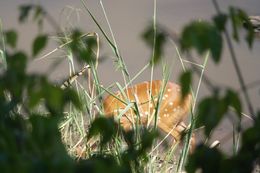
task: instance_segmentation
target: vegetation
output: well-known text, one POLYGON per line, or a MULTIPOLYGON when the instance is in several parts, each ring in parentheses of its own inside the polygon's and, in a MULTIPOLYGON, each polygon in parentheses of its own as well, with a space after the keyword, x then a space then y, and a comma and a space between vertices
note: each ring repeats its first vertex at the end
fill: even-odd
MULTIPOLYGON (((60 39, 59 47, 45 56, 50 56, 55 51, 62 49, 66 52, 71 69, 74 74, 62 84, 51 83, 45 75, 27 74, 26 69, 29 56, 16 48, 18 33, 14 30, 3 31, 0 25, 0 57, 1 61, 0 86, 0 172, 62 172, 66 173, 75 172, 119 172, 180 172, 185 169, 189 173, 198 171, 205 172, 252 172, 260 156, 260 112, 253 109, 232 45, 231 38, 226 28, 229 21, 232 25, 232 40, 239 41, 239 30, 244 28, 247 34, 245 39, 251 49, 254 39, 254 30, 246 14, 243 10, 233 7, 226 13, 220 11, 217 2, 213 0, 217 13, 211 21, 193 21, 184 28, 178 41, 179 47, 175 50, 189 53, 192 48, 202 55, 206 54, 202 67, 200 81, 196 91, 190 90, 195 69, 183 67, 184 71, 180 78, 183 97, 191 91, 195 102, 190 113, 191 120, 189 128, 184 136, 184 144, 176 166, 172 167, 171 158, 177 153, 176 146, 163 148, 163 155, 158 147, 164 139, 159 138, 155 127, 147 129, 137 125, 135 129, 129 132, 125 132, 114 119, 110 119, 103 116, 102 100, 104 95, 112 93, 112 88, 116 88, 121 91, 126 87, 132 84, 133 80, 145 70, 151 67, 151 79, 153 79, 153 67, 160 63, 163 56, 165 43, 170 35, 157 24, 156 17, 156 9, 154 13, 154 21, 143 34, 144 41, 151 47, 152 51, 151 61, 135 77, 130 78, 128 70, 113 38, 106 34, 86 3, 82 1, 84 7, 98 27, 115 54, 117 66, 125 80, 124 87, 115 81, 111 86, 105 87, 100 83, 97 71, 99 60, 99 36, 95 33, 86 33, 76 29, 67 34, 63 32, 54 24, 55 28, 60 39), (244 130, 241 126, 242 110, 241 101, 236 91, 231 88, 225 88, 218 86, 212 87, 212 95, 197 102, 197 95, 200 84, 203 80, 203 74, 208 58, 211 57, 215 63, 220 63, 224 38, 226 40, 246 101, 253 125, 244 130), (211 148, 207 142, 199 144, 192 154, 188 156, 189 145, 192 132, 196 129, 203 127, 204 134, 209 139, 214 130, 230 109, 235 109, 239 121, 234 124, 234 153, 230 156, 216 148, 211 148), (87 71, 89 88, 84 88, 76 79, 87 71), (85 64, 84 68, 77 74, 74 69, 74 60, 85 64), (163 157, 164 162, 160 165, 157 157, 163 157)), ((26 4, 19 8, 20 12, 19 21, 25 23, 31 15, 41 29, 44 20, 54 23, 53 21, 45 9, 38 5, 32 4, 26 4)), ((31 55, 35 57, 48 45, 48 34, 39 33, 33 42, 31 55)), ((169 77, 168 67, 164 67, 163 81, 167 81, 169 77)), ((129 103, 128 109, 136 109, 135 103, 129 103)), ((181 63, 184 60, 180 57, 181 63)))

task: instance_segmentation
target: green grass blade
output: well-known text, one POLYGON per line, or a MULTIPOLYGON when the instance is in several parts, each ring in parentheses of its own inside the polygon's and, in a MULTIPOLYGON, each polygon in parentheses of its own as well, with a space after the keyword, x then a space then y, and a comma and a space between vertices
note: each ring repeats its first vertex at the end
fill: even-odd
POLYGON ((86 2, 83 0, 81 0, 82 3, 84 7, 87 11, 90 16, 101 32, 110 45, 113 49, 115 53, 117 56, 118 57, 119 57, 118 52, 116 47, 110 39, 106 33, 102 28, 98 22, 95 17, 92 13, 87 6, 86 2))
POLYGON ((0 69, 2 66, 5 71, 7 68, 6 56, 5 51, 6 53, 5 45, 4 32, 3 34, 2 22, 0 18, 0 69))
MULTIPOLYGON (((89 9, 87 6, 86 2, 83 0, 81 0, 82 3, 87 12, 90 16, 101 32, 111 47, 115 54, 118 59, 119 66, 121 67, 123 74, 123 76, 126 84, 126 77, 127 75, 127 80, 129 84, 130 78, 129 73, 125 64, 122 57, 120 56, 119 51, 116 45, 111 40, 104 30, 103 30, 101 26, 98 22, 93 14, 89 9)), ((108 20, 107 21, 109 26, 111 25, 109 23, 108 20)), ((103 12, 105 13, 104 9, 103 12)), ((112 34, 113 36, 113 31, 112 34)), ((106 14, 105 15, 106 17, 106 14)), ((111 30, 111 27, 110 28, 111 30)))

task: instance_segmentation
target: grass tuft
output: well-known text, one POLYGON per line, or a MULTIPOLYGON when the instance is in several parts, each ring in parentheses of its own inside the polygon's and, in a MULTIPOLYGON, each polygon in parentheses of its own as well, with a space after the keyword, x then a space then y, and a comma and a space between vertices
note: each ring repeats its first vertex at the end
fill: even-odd
MULTIPOLYGON (((117 58, 117 64, 120 68, 124 82, 123 86, 116 81, 111 81, 110 86, 103 86, 98 73, 99 49, 100 41, 97 33, 89 33, 80 35, 80 39, 87 37, 95 37, 97 47, 93 51, 96 60, 88 65, 84 65, 83 69, 76 73, 75 60, 73 53, 69 47, 72 41, 66 33, 61 45, 39 59, 43 59, 60 50, 66 53, 67 60, 69 65, 70 77, 67 87, 75 87, 83 105, 83 112, 70 105, 66 113, 66 116, 60 125, 60 129, 62 133, 62 138, 70 154, 76 158, 88 158, 100 152, 114 156, 119 164, 123 161, 120 156, 127 148, 127 143, 120 133, 113 137, 113 142, 100 148, 101 138, 95 137, 89 139, 88 136, 90 125, 97 117, 102 117, 104 113, 103 108, 102 101, 107 95, 111 95, 121 101, 126 105, 125 109, 120 111, 116 121, 118 121, 124 113, 131 109, 133 109, 137 117, 137 122, 140 117, 140 111, 136 101, 131 103, 126 92, 123 91, 134 83, 136 79, 142 76, 145 71, 150 70, 150 82, 154 77, 154 71, 155 63, 150 63, 146 64, 132 77, 129 75, 127 67, 123 59, 120 54, 117 44, 102 1, 100 2, 112 39, 108 35, 88 7, 86 2, 82 0, 82 3, 85 9, 99 29, 107 42, 111 47, 117 58), (113 90, 117 90, 124 96, 123 100, 114 94, 113 90), (80 76, 86 76, 82 83, 80 76)), ((195 66, 201 68, 201 75, 195 91, 190 87, 194 102, 190 114, 190 124, 188 127, 184 142, 181 146, 178 142, 173 146, 168 146, 168 136, 171 134, 164 134, 154 142, 150 151, 140 159, 140 164, 143 164, 145 172, 181 172, 186 162, 189 151, 189 147, 196 117, 194 117, 194 113, 201 82, 208 58, 208 53, 204 59, 204 63, 200 64, 186 60, 182 58, 177 46, 175 48, 181 66, 184 72, 187 70, 187 65, 195 66)), ((157 103, 155 106, 155 113, 148 121, 147 127, 154 127, 150 129, 156 130, 159 113, 159 109, 162 101, 162 97, 167 83, 170 79, 171 75, 170 67, 167 62, 161 65, 163 73, 162 77, 163 85, 160 90, 157 103)), ((138 123, 133 122, 133 127, 136 138, 136 146, 141 143, 142 134, 143 128, 138 123)), ((154 0, 154 16, 153 20, 154 32, 154 43, 153 52, 155 51, 156 37, 156 17, 157 13, 156 0, 154 0)), ((87 46, 84 42, 80 42, 83 46, 87 46)), ((151 100, 155 99, 150 94, 151 100)), ((133 164, 130 168, 134 169, 133 164)))

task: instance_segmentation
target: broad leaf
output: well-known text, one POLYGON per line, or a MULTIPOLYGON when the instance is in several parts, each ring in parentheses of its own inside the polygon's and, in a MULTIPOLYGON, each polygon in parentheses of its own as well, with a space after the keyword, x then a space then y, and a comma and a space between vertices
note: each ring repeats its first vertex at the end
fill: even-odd
POLYGON ((207 22, 201 22, 195 21, 185 27, 181 35, 181 39, 180 41, 182 50, 187 51, 188 51, 192 48, 195 48, 199 54, 202 54, 209 50, 215 63, 217 63, 220 61, 222 50, 222 38, 220 33, 218 29, 213 25, 207 22))
POLYGON ((201 145, 197 147, 195 151, 190 157, 188 161, 188 163, 186 167, 186 171, 189 173, 201 172, 208 173, 219 173, 221 169, 222 159, 223 161, 224 157, 221 152, 214 148, 212 149, 204 145, 201 145))
POLYGON ((238 8, 230 7, 229 14, 231 19, 233 31, 233 37, 238 43, 239 39, 238 30, 243 27, 247 32, 245 40, 247 41, 249 48, 252 48, 252 46, 254 39, 254 30, 252 24, 249 19, 248 15, 242 10, 238 8))
POLYGON ((157 30, 155 34, 153 26, 149 26, 144 32, 142 35, 142 37, 149 47, 153 50, 150 62, 152 63, 150 64, 157 64, 161 59, 164 53, 164 46, 166 42, 166 35, 161 30, 157 30))
POLYGON ((72 34, 71 38, 72 40, 72 41, 69 46, 76 58, 78 58, 78 59, 81 63, 82 61, 87 63, 88 64, 93 63, 95 59, 95 55, 93 51, 94 51, 97 45, 96 41, 94 37, 86 36, 87 37, 82 37, 83 34, 78 30, 75 30, 72 34))
POLYGON ((220 31, 224 31, 226 26, 227 20, 228 19, 226 14, 220 14, 218 15, 213 17, 213 20, 215 25, 218 29, 220 31))
POLYGON ((10 47, 15 48, 17 43, 17 40, 18 36, 16 31, 12 30, 9 30, 5 32, 5 36, 6 42, 10 47))
POLYGON ((98 117, 100 118, 96 118, 92 124, 89 130, 88 139, 89 139, 94 136, 100 135, 101 137, 101 146, 102 146, 109 142, 116 133, 116 128, 118 125, 114 122, 113 118, 112 118, 98 117))
POLYGON ((37 21, 39 27, 41 28, 43 23, 43 21, 44 11, 42 7, 37 5, 36 7, 35 5, 34 12, 33 20, 36 21, 37 21))
POLYGON ((47 35, 40 35, 36 37, 33 43, 33 49, 32 47, 33 56, 36 56, 39 52, 43 50, 47 44, 48 40, 47 35))
POLYGON ((25 73, 25 72, 27 65, 27 55, 23 52, 16 52, 16 53, 12 55, 8 55, 7 58, 8 69, 11 73, 11 71, 14 73, 25 73))
POLYGON ((41 18, 42 16, 43 14, 44 16, 44 12, 41 6, 36 6, 35 9, 34 15, 33 19, 36 20, 41 18))
POLYGON ((30 10, 32 9, 32 5, 22 5, 19 7, 20 13, 19 18, 19 22, 25 22, 25 19, 26 21, 29 15, 30 10))
POLYGON ((225 97, 227 104, 231 106, 235 109, 237 114, 240 119, 241 117, 242 107, 240 99, 237 93, 236 94, 233 90, 229 89, 229 91, 228 89, 225 97))
POLYGON ((190 87, 192 83, 192 76, 191 71, 187 71, 183 73, 182 73, 180 77, 181 90, 182 92, 181 91, 182 95, 182 98, 186 98, 185 97, 190 91, 190 87))
POLYGON ((205 135, 209 137, 212 130, 219 124, 222 119, 223 115, 227 112, 228 105, 226 103, 225 99, 222 99, 220 98, 216 95, 214 95, 214 96, 203 99, 199 104, 198 110, 198 114, 196 122, 196 126, 198 127, 205 126, 205 131, 204 129, 205 135))

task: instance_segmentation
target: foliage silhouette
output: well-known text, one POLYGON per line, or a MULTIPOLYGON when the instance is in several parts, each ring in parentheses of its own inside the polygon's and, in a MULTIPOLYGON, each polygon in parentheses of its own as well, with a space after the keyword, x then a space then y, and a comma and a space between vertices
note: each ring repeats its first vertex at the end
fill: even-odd
MULTIPOLYGON (((90 154, 86 159, 75 160, 68 154, 61 138, 61 134, 58 125, 64 118, 64 113, 68 104, 72 104, 79 110, 84 109, 76 91, 70 88, 62 89, 51 82, 43 75, 30 74, 26 72, 28 57, 26 53, 16 50, 18 35, 13 29, 5 32, 6 43, 13 52, 6 52, 7 69, 0 73, 0 171, 4 173, 15 172, 52 172, 77 173, 84 172, 97 173, 106 171, 118 173, 143 172, 148 161, 148 152, 157 136, 157 132, 142 129, 138 135, 135 131, 124 132, 117 123, 100 115, 92 123, 86 140, 93 138, 100 137, 99 152, 90 154), (111 145, 115 145, 117 136, 123 136, 127 144, 126 149, 122 150, 115 155, 107 150, 111 145), (44 110, 42 114, 36 111, 41 105, 44 110)), ((230 156, 215 148, 211 148, 206 144, 199 144, 188 160, 186 167, 187 172, 195 172, 199 169, 203 172, 251 172, 260 156, 260 114, 258 111, 253 120, 253 125, 246 129, 239 128, 238 132, 242 134, 241 145, 237 152, 230 156)), ((200 54, 210 51, 214 62, 221 63, 221 56, 223 40, 222 36, 225 32, 228 21, 232 23, 233 38, 239 42, 239 29, 244 28, 248 32, 245 39, 251 49, 254 39, 254 35, 252 27, 245 12, 240 9, 231 7, 228 14, 221 13, 214 17, 212 22, 198 21, 191 22, 183 30, 180 40, 182 51, 189 51, 194 48, 200 54), (242 24, 246 21, 247 27, 242 24)), ((196 127, 205 126, 205 135, 210 138, 213 130, 221 121, 231 105, 235 109, 239 119, 241 119, 242 106, 238 95, 233 89, 225 89, 223 95, 222 90, 217 90, 209 96, 200 101, 195 117, 196 127)), ((94 58, 92 49, 96 48, 96 41, 91 38, 80 40, 81 31, 74 31, 71 38, 72 42, 68 47, 80 62, 91 64, 94 58)), ((143 35, 149 46, 156 48, 153 62, 158 63, 163 56, 163 47, 165 43, 167 34, 161 32, 155 33, 153 28, 149 27, 143 35), (156 34, 156 42, 154 42, 154 34, 156 34)), ((34 11, 34 20, 41 27, 46 11, 40 6, 28 4, 20 7, 19 22, 25 22, 28 18, 30 13, 34 11)), ((48 41, 47 35, 37 35, 32 47, 32 55, 36 56, 45 48, 48 41)), ((190 71, 182 74, 180 79, 183 95, 187 94, 192 81, 192 75, 190 71)))

